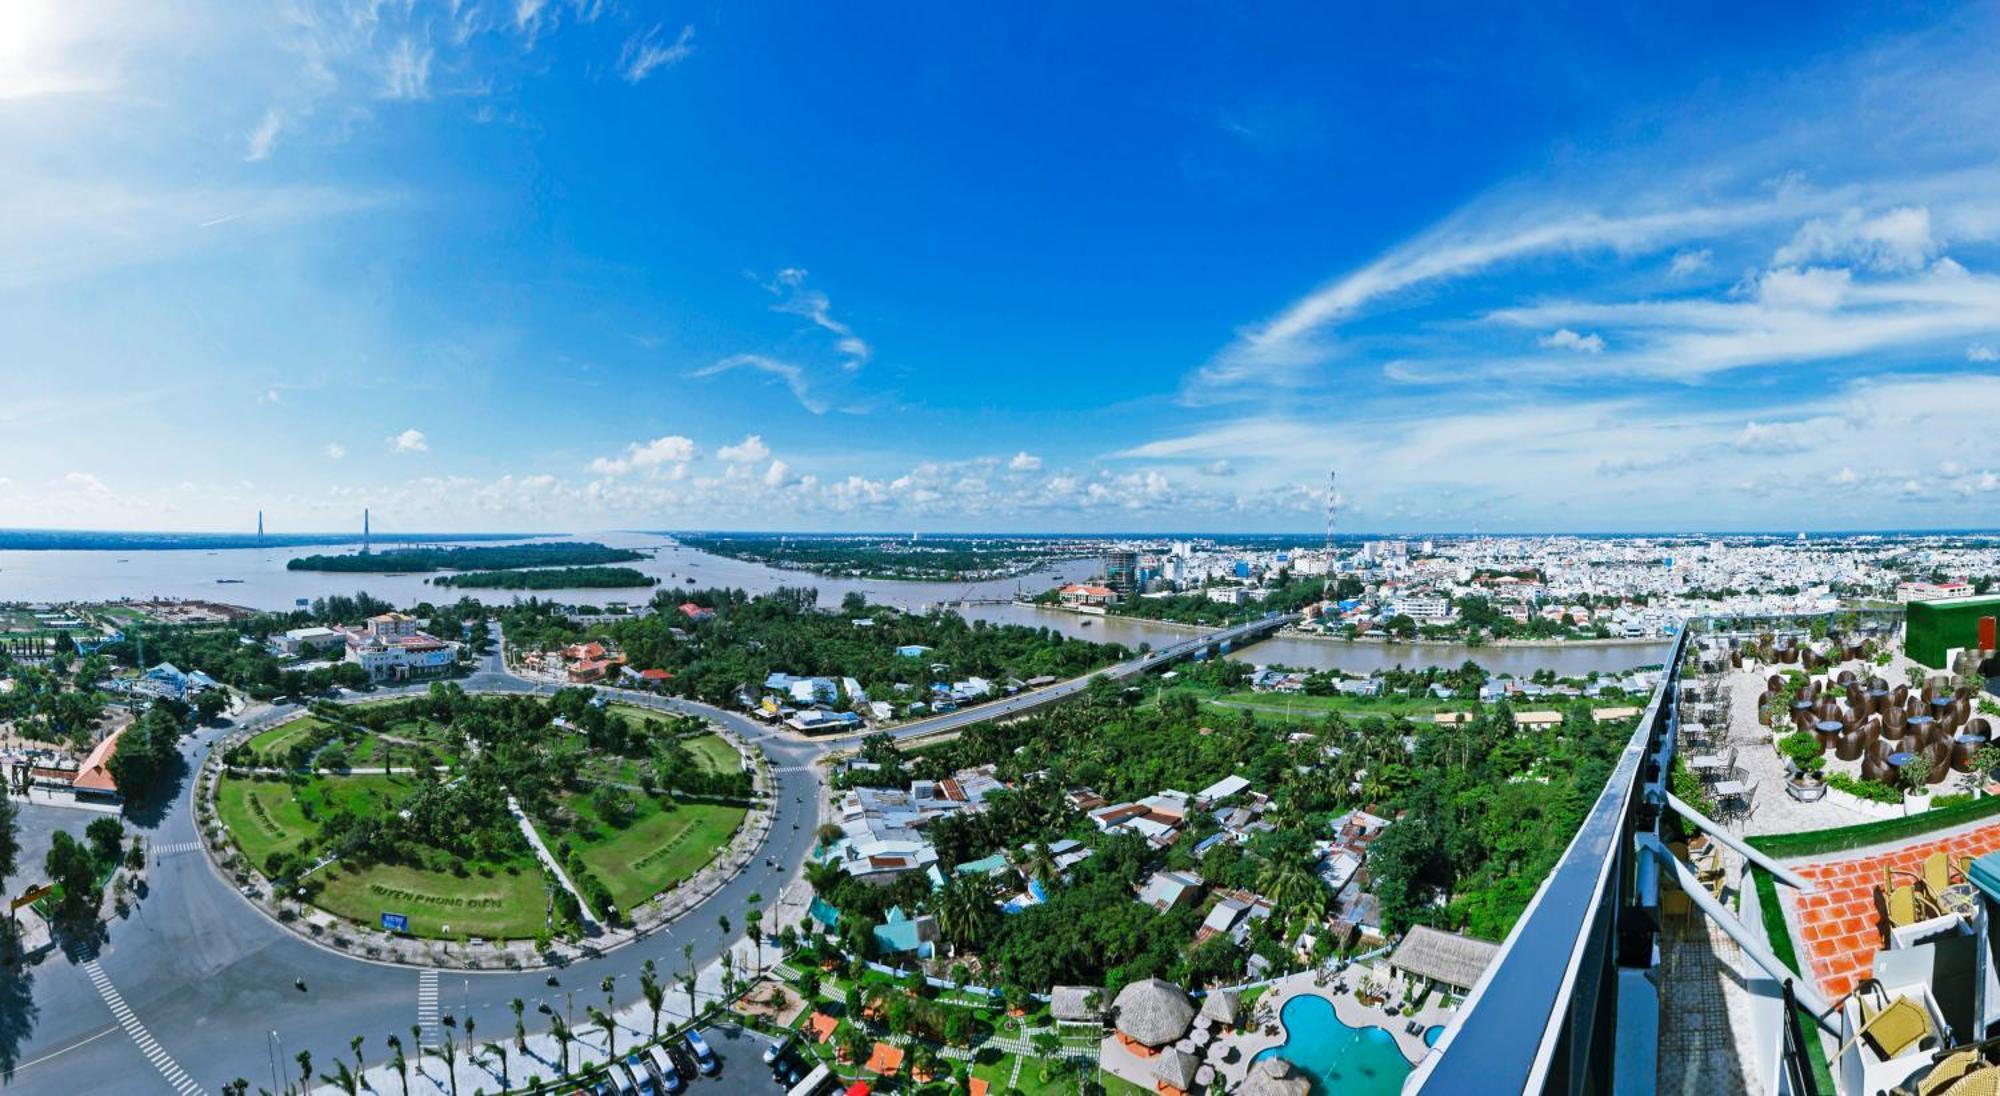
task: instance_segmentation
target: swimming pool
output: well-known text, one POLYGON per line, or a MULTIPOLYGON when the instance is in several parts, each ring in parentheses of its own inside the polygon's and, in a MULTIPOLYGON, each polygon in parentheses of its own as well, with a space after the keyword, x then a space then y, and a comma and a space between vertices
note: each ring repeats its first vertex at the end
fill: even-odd
POLYGON ((1411 1067, 1390 1032, 1374 1026, 1358 1029, 1349 1027, 1339 1019, 1330 1000, 1316 994, 1301 994, 1288 1001, 1279 1013, 1288 1041, 1259 1053, 1256 1058, 1283 1056, 1312 1080, 1314 1096, 1398 1096, 1411 1067))
POLYGON ((1429 1026, 1423 1033, 1423 1041, 1427 1047, 1434 1047, 1446 1029, 1444 1024, 1429 1026))

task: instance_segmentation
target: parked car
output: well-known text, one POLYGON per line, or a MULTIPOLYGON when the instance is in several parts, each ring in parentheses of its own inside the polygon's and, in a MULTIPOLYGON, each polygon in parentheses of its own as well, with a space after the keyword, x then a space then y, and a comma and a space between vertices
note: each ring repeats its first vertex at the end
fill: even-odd
POLYGON ((775 1063, 789 1045, 790 1035, 785 1035, 773 1040, 763 1053, 763 1062, 768 1065, 775 1063))
POLYGON ((629 1055, 622 1064, 626 1073, 630 1075, 640 1096, 660 1096, 657 1080, 653 1077, 644 1059, 635 1051, 629 1055))
POLYGON ((701 1073, 705 1075, 713 1075, 719 1070, 719 1062, 699 1032, 691 1028, 686 1032, 686 1039, 694 1055, 701 1073))
POLYGON ((671 1059, 664 1047, 656 1045, 650 1049, 646 1062, 663 1091, 670 1094, 679 1092, 684 1085, 671 1059))

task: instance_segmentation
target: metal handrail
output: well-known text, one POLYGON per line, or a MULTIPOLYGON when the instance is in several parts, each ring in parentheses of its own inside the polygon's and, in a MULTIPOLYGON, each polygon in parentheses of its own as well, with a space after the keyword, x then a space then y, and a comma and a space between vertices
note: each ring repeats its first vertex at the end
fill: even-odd
POLYGON ((1439 1043, 1406 1083, 1405 1093, 1450 1094, 1469 1092, 1578 1092, 1608 1090, 1614 1043, 1616 980, 1621 956, 1639 964, 1652 953, 1655 925, 1646 905, 1657 879, 1657 865, 1643 865, 1634 844, 1638 833, 1655 833, 1678 722, 1676 710, 1681 665, 1690 644, 1691 628, 1681 629, 1660 684, 1600 794, 1567 849, 1541 885, 1439 1043))

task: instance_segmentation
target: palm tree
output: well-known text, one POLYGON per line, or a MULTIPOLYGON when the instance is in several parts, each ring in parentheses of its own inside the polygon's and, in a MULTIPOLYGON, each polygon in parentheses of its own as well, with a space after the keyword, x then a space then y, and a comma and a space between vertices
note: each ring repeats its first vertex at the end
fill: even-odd
POLYGON ((803 876, 816 895, 824 895, 836 885, 845 874, 837 864, 819 861, 808 861, 804 867, 803 876))
POLYGON ((979 942, 994 917, 994 885, 989 877, 971 874, 953 876, 938 895, 935 911, 941 935, 952 944, 954 952, 979 942))
POLYGON ((302 1091, 310 1088, 310 1083, 312 1079, 311 1054, 309 1050, 301 1050, 296 1054, 295 1059, 300 1069, 302 1091))
POLYGON ((526 1053, 525 1038, 525 1026, 523 1018, 525 1003, 523 999, 516 997, 509 1003, 515 1018, 515 1039, 517 1051, 526 1053))
POLYGON ((1028 847, 1023 868, 1031 880, 1040 884, 1045 890, 1054 887, 1059 877, 1059 873, 1054 856, 1048 842, 1042 841, 1033 844, 1028 847))
POLYGON ((394 1034, 388 1035, 386 1041, 392 1050, 391 1064, 398 1076, 404 1096, 409 1096, 407 1073, 408 1066, 400 1037, 394 1034))
POLYGON ((567 1047, 574 1037, 567 1023, 560 1014, 552 1014, 551 1033, 557 1040, 559 1044, 559 1069, 564 1075, 569 1072, 567 1065, 567 1047))
POLYGON ((334 1085, 349 1096, 357 1096, 359 1085, 359 1079, 348 1067, 344 1060, 336 1060, 336 1073, 331 1076, 321 1073, 320 1080, 334 1085))
POLYGON ((762 970, 761 953, 762 940, 761 925, 763 915, 761 910, 753 905, 746 911, 745 920, 747 933, 753 943, 755 962, 753 974, 762 970))
POLYGON ((616 1059, 615 1044, 615 1035, 616 1029, 614 1020, 602 1010, 590 1005, 587 1009, 587 1014, 592 1021, 605 1032, 607 1043, 607 1056, 611 1059, 616 1059))
POLYGON ((457 1047, 454 1037, 456 1026, 455 1018, 447 1012, 442 1018, 442 1024, 445 1029, 442 1048, 447 1068, 447 1075, 451 1096, 457 1096, 455 1066, 457 1047))
POLYGON ((642 993, 651 1011, 652 1022, 650 1037, 657 1040, 660 1014, 664 1003, 665 991, 648 959, 647 966, 641 971, 640 982, 642 993))
POLYGON ((688 998, 691 1021, 696 1015, 698 1010, 696 998, 697 979, 691 970, 690 972, 681 976, 680 984, 688 998))
POLYGON ((249 1082, 242 1078, 237 1078, 222 1085, 222 1096, 247 1096, 249 1088, 249 1082))
POLYGON ((355 1071, 358 1075, 364 1070, 364 1066, 361 1051, 364 1041, 363 1036, 355 1035, 350 1040, 350 1048, 355 1061, 355 1071))
POLYGON ((489 1043, 486 1056, 490 1059, 497 1057, 500 1065, 502 1091, 512 1088, 509 1078, 508 1059, 508 1052, 504 1042, 489 1043))

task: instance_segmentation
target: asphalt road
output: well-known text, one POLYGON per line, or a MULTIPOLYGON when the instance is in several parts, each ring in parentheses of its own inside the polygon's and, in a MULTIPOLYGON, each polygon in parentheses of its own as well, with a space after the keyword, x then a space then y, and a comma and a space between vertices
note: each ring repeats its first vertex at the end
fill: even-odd
MULTIPOLYGON (((172 804, 151 826, 127 819, 157 849, 191 847, 159 857, 151 872, 151 890, 129 919, 112 921, 96 960, 123 1010, 116 1009, 76 957, 58 953, 0 991, 0 1066, 10 1067, 12 1088, 24 1092, 140 1092, 198 1088, 213 1093, 233 1077, 270 1087, 273 1056, 281 1083, 298 1075, 294 1054, 310 1049, 317 1072, 347 1053, 351 1036, 365 1036, 364 1057, 372 1065, 389 1056, 383 1037, 395 1032, 409 1044, 409 1027, 418 1022, 418 970, 370 963, 321 949, 269 921, 228 886, 193 842, 192 771, 227 730, 207 729, 183 742, 190 773, 172 804)), ((715 960, 729 944, 716 920, 726 914, 737 927, 753 893, 773 901, 807 857, 817 821, 817 778, 810 766, 822 747, 777 734, 740 716, 686 703, 652 702, 713 718, 763 746, 775 772, 774 827, 750 867, 700 906, 651 936, 558 973, 559 987, 546 985, 547 973, 440 973, 439 1004, 444 1011, 477 1018, 481 1032, 512 1032, 512 998, 534 1003, 576 989, 597 1003, 601 978, 614 974, 620 1006, 639 999, 638 972, 647 958, 669 973, 683 970, 682 947, 693 944, 697 966, 715 960)), ((29 806, 23 829, 80 828, 95 816, 62 808, 29 806)), ((491 661, 460 683, 469 689, 532 691, 491 661)), ((530 1028, 546 1027, 531 1006, 530 1028)))
MULTIPOLYGON (((403 1036, 418 1022, 419 970, 372 963, 322 949, 271 922, 227 885, 198 847, 192 808, 193 773, 227 729, 204 729, 182 743, 188 771, 177 794, 156 818, 126 819, 156 852, 149 892, 130 917, 110 923, 104 941, 91 954, 58 954, 0 985, 0 1072, 22 1093, 214 1091, 238 1076, 265 1088, 298 1077, 294 1054, 309 1049, 319 1073, 360 1034, 370 1066, 387 1058, 386 1035, 403 1036)), ((692 944, 697 966, 714 961, 734 939, 721 933, 718 916, 740 927, 752 893, 772 902, 805 862, 818 820, 815 757, 860 737, 806 740, 732 713, 685 701, 622 693, 620 699, 711 718, 762 747, 774 768, 776 817, 770 834, 745 871, 702 904, 649 937, 567 968, 552 989, 543 973, 440 973, 437 1004, 496 1036, 512 1030, 511 999, 525 999, 531 1031, 546 1027, 533 1004, 576 989, 597 1003, 601 978, 615 974, 620 1007, 639 999, 638 972, 648 958, 668 973, 683 970, 682 946, 692 944)), ((896 734, 910 739, 1022 713, 1072 695, 1089 683, 1080 679, 912 724, 896 734)), ((469 691, 547 691, 506 671, 496 650, 459 683, 469 691)), ((1198 648, 1272 625, 1263 621, 1177 645, 1111 669, 1113 677, 1130 676, 1198 648)), ((94 815, 55 807, 23 805, 24 831, 42 835, 58 826, 79 832, 94 815)), ((770 1084, 762 1065, 730 1073, 770 1084)))

